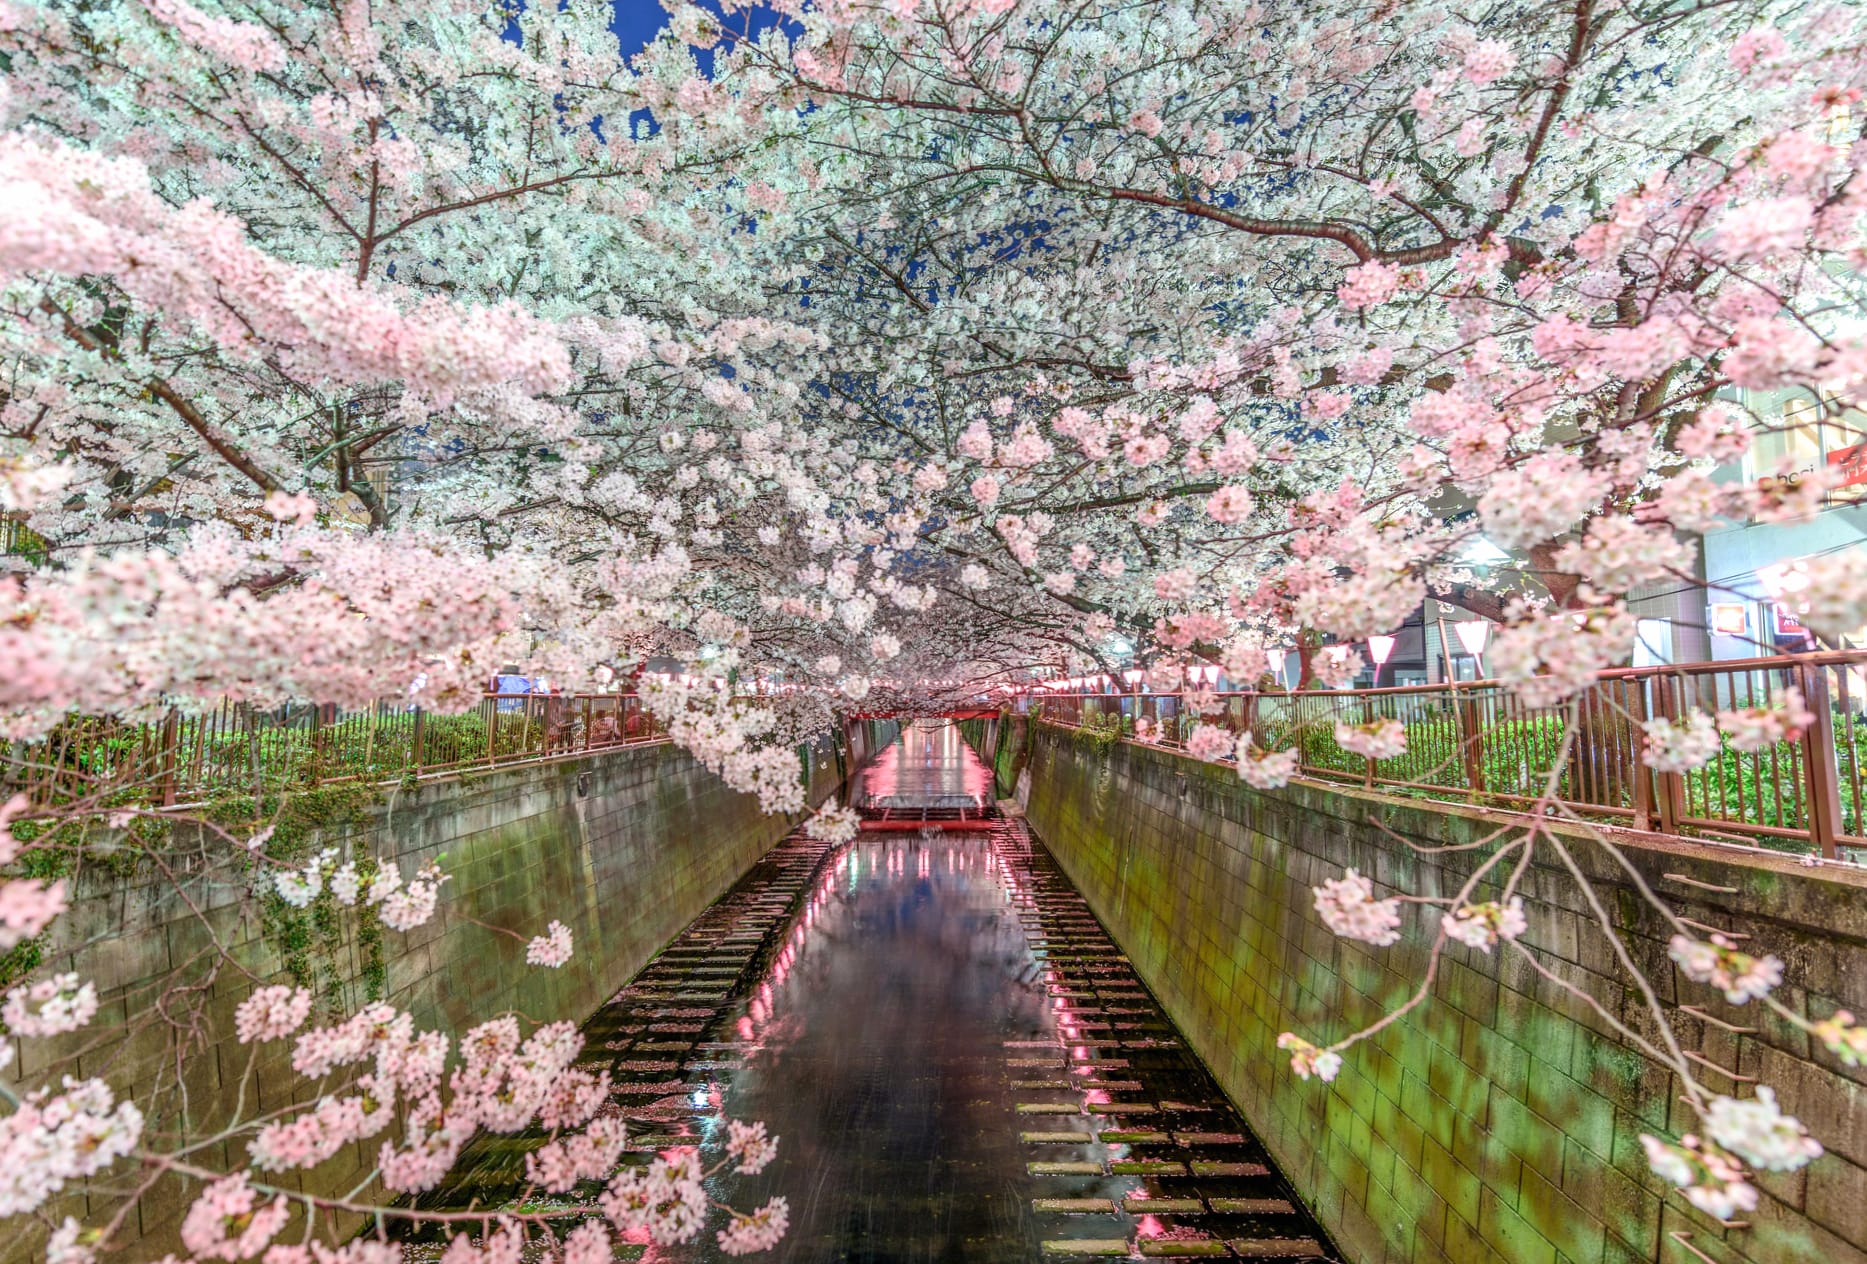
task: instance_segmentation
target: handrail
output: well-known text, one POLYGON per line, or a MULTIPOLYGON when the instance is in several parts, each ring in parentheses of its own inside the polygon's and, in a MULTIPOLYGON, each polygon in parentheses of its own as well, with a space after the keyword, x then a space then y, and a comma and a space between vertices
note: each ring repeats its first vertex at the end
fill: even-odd
POLYGON ((70 716, 42 741, 15 744, 0 770, 0 800, 22 789, 36 801, 76 800, 93 793, 169 806, 233 794, 256 796, 350 782, 386 782, 566 757, 590 751, 668 741, 665 731, 636 694, 487 693, 474 710, 449 716, 394 702, 380 702, 361 711, 344 712, 332 705, 292 705, 268 710, 230 702, 198 715, 172 710, 156 721, 122 721, 107 717, 70 716))
POLYGON ((1210 710, 1195 718, 1189 704, 1199 691, 1161 694, 1039 690, 1013 696, 1011 706, 1069 726, 1121 727, 1128 738, 1142 719, 1157 729, 1156 744, 1178 747, 1196 724, 1219 725, 1268 749, 1296 746, 1302 775, 1467 802, 1522 806, 1537 802, 1553 777, 1558 801, 1582 814, 1662 834, 1742 841, 1834 857, 1841 846, 1867 849, 1867 652, 1850 650, 1608 670, 1566 704, 1525 708, 1506 683, 1490 679, 1360 689, 1270 689, 1215 693, 1202 700, 1210 710), (1655 771, 1642 758, 1652 720, 1677 721, 1691 713, 1778 707, 1792 685, 1815 718, 1803 731, 1743 752, 1721 736, 1716 753, 1703 766, 1683 771, 1655 771), (1335 723, 1361 724, 1382 718, 1397 720, 1408 734, 1408 750, 1393 758, 1365 759, 1336 742, 1335 723))

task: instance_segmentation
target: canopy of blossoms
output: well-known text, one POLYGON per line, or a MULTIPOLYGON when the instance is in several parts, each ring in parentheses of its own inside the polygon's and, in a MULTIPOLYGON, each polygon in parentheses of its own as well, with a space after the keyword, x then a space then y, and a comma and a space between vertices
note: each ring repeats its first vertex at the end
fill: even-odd
MULTIPOLYGON (((1533 706, 1562 701, 1631 652, 1630 591, 1660 579, 1698 582, 1693 535, 1725 519, 1792 520, 1819 506, 1823 472, 1712 480, 1752 437, 1737 391, 1800 393, 1839 413, 1867 390, 1863 249, 1867 9, 1781 0, 1525 3, 955 0, 780 0, 776 26, 669 0, 666 34, 641 52, 618 44, 608 3, 217 0, 0 1, 0 509, 40 543, 0 583, 0 724, 11 739, 41 737, 69 711, 140 716, 234 699, 467 708, 502 662, 521 661, 571 688, 660 654, 802 686, 813 703, 784 717, 675 680, 650 699, 684 745, 773 808, 799 807, 778 755, 833 708, 982 693, 1041 663, 1072 672, 1207 660, 1254 680, 1265 648, 1386 633, 1431 594, 1501 621, 1490 663, 1533 706), (1518 561, 1477 576, 1460 561, 1481 535, 1518 561)), ((1867 624, 1867 563, 1857 551, 1812 562, 1806 622, 1830 634, 1867 624)), ((1506 905, 1457 915, 1454 938, 1495 940, 1515 915, 1506 905)), ((375 1074, 426 1091, 442 1064, 418 1050, 375 1074)), ((89 1098, 65 1104, 113 1137, 129 1125, 89 1098)), ((1279 754, 1242 750, 1241 770, 1274 782, 1279 754)), ((1690 1149, 1655 1159, 1701 1175, 1714 1157, 1690 1149)), ((526 1065, 554 1069, 564 1050, 547 1039, 526 1065)), ((228 1217, 258 1195, 221 1186, 228 1217)))

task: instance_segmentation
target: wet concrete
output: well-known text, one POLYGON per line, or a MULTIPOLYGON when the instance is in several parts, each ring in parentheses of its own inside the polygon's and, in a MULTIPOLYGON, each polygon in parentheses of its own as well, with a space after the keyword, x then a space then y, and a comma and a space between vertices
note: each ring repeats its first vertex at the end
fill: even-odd
MULTIPOLYGON (((723 1140, 719 1114, 764 1122, 780 1140, 779 1159, 759 1177, 724 1183, 717 1195, 749 1208, 778 1193, 790 1200, 792 1230, 766 1260, 923 1264, 1109 1256, 1330 1259, 1320 1234, 1084 904, 1018 821, 982 834, 867 835, 834 850, 798 837, 786 842, 587 1024, 585 1066, 609 1068, 618 1086, 610 1107, 636 1123, 630 1162, 645 1162, 656 1147, 697 1143, 710 1164, 723 1140)), ((523 1156, 542 1136, 481 1142, 430 1205, 508 1205, 520 1196, 523 1156)), ((953 734, 918 749, 912 729, 895 749, 890 795, 967 794, 983 770, 953 734)), ((645 1259, 715 1260, 710 1233, 693 1246, 647 1249, 645 1259)), ((594 1203, 595 1185, 571 1200, 594 1203)))

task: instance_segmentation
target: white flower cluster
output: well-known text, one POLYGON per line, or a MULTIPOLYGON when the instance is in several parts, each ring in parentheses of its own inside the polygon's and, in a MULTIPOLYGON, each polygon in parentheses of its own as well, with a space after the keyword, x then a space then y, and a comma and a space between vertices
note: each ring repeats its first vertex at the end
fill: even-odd
POLYGON ((1489 652, 1490 665, 1496 677, 1510 685, 1526 707, 1552 707, 1591 684, 1599 671, 1625 658, 1634 639, 1635 619, 1619 606, 1597 606, 1585 611, 1531 616, 1499 630, 1489 652))
POLYGON ((809 837, 835 845, 851 841, 859 833, 860 817, 853 809, 832 804, 824 808, 806 822, 803 827, 804 833, 809 837))
POLYGON ((436 863, 429 861, 406 885, 397 866, 380 860, 365 892, 361 873, 354 859, 337 865, 337 849, 326 848, 311 859, 301 870, 280 871, 271 878, 274 890, 286 903, 298 908, 308 907, 327 887, 338 903, 352 907, 361 901, 379 907, 383 923, 399 931, 410 931, 431 919, 437 905, 440 885, 448 879, 436 863))
POLYGON ((1756 1210, 1758 1198, 1756 1189, 1747 1182, 1741 1165, 1715 1144, 1708 1144, 1688 1133, 1677 1146, 1642 1133, 1640 1138, 1651 1168, 1655 1174, 1680 1188, 1689 1202, 1700 1210, 1721 1220, 1728 1220, 1738 1213, 1756 1210))
POLYGON ((1678 721, 1660 716, 1646 721, 1642 726, 1645 736, 1643 763, 1661 773, 1682 773, 1703 766, 1717 756, 1721 748, 1718 729, 1708 714, 1696 710, 1678 721))
POLYGON ((67 1033, 85 1026, 97 1012, 99 1003, 94 985, 74 973, 64 973, 31 985, 22 985, 9 990, 0 1018, 15 1035, 42 1037, 67 1033))
POLYGON ((1446 914, 1442 920, 1442 927, 1448 937, 1487 953, 1499 940, 1514 940, 1528 928, 1522 898, 1513 895, 1506 905, 1493 901, 1464 905, 1446 914))
POLYGON ((1804 623, 1825 637, 1832 638, 1855 635, 1867 621, 1867 550, 1857 548, 1840 552, 1816 556, 1800 564, 1806 581, 1796 595, 1804 623))
POLYGON ((1394 898, 1375 900, 1371 881, 1351 867, 1341 879, 1327 880, 1314 890, 1314 905, 1326 925, 1335 934, 1381 946, 1391 945, 1399 939, 1399 900, 1394 898))
POLYGON ((1251 733, 1244 733, 1237 738, 1234 755, 1240 779, 1255 789, 1276 789, 1285 786, 1299 771, 1300 753, 1295 747, 1279 751, 1262 750, 1255 746, 1251 733))
POLYGON ((1763 751, 1780 742, 1795 740, 1815 719, 1798 689, 1791 687, 1785 690, 1780 707, 1755 707, 1718 711, 1717 723, 1731 749, 1743 752, 1763 751))
POLYGON ((1336 721, 1334 725, 1334 737, 1337 744, 1348 752, 1376 760, 1393 758, 1405 753, 1407 738, 1405 726, 1393 717, 1380 717, 1372 721, 1361 724, 1352 724, 1345 721, 1336 721))
POLYGON ((1669 955, 1689 980, 1710 984, 1722 992, 1729 1003, 1742 1004, 1751 999, 1765 996, 1782 982, 1783 962, 1771 955, 1755 957, 1737 950, 1725 936, 1714 933, 1708 942, 1674 934, 1670 942, 1669 955))
POLYGON ((1332 1051, 1322 1049, 1288 1032, 1280 1034, 1276 1047, 1291 1051, 1291 1068, 1298 1077, 1306 1080, 1314 1076, 1326 1082, 1333 1081, 1341 1069, 1342 1061, 1340 1055, 1332 1051))
POLYGON ((1743 1101, 1721 1096, 1714 1099, 1706 1112, 1705 1129, 1711 1139, 1760 1170, 1791 1172, 1823 1154, 1823 1146, 1809 1135, 1798 1119, 1783 1114, 1777 1104, 1774 1090, 1767 1085, 1759 1085, 1754 1099, 1743 1101))

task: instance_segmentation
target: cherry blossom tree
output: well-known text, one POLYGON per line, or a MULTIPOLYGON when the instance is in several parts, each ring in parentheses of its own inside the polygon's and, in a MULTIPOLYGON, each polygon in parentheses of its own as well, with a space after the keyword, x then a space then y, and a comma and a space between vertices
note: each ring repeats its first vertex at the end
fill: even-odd
MULTIPOLYGON (((1714 482, 1757 424, 1738 392, 1808 393, 1824 409, 1853 409, 1867 373, 1861 286, 1863 19, 1856 7, 1777 2, 1519 5, 985 0, 785 1, 776 28, 674 2, 667 35, 637 54, 617 46, 606 4, 113 0, 80 6, 0 0, 0 508, 43 542, 42 555, 0 580, 0 715, 9 739, 44 737, 72 711, 142 717, 234 699, 468 707, 499 663, 518 658, 574 687, 599 665, 669 654, 706 667, 648 689, 644 701, 698 760, 775 812, 803 808, 788 745, 845 713, 975 697, 1041 664, 1079 673, 1143 660, 1169 688, 1197 661, 1255 681, 1267 647, 1296 644, 1305 678, 1346 681, 1354 662, 1314 650, 1389 630, 1431 594, 1501 621, 1490 662, 1529 706, 1561 706, 1630 651, 1629 593, 1656 580, 1703 583, 1691 537, 1729 516, 1790 520, 1820 504, 1821 475, 1714 482), (782 674, 808 691, 796 702, 749 702, 710 682, 782 674), (1518 560, 1479 576, 1460 560, 1481 534, 1518 560)), ((274 993, 242 1021, 256 1040, 288 1040, 330 1092, 309 1115, 246 1118, 254 1164, 219 1172, 144 1143, 139 1108, 100 1082, 30 1088, 5 1126, 20 1155, 15 1213, 131 1158, 201 1184, 188 1249, 210 1259, 254 1255, 282 1224, 270 1173, 398 1122, 384 1162, 413 1188, 447 1166, 471 1127, 559 1127, 540 1187, 606 1165, 618 1140, 557 1090, 575 1034, 495 1020, 458 1042, 376 1009, 304 1031, 295 996, 274 993)), ((1712 1209, 1744 1206, 1744 1168, 1806 1162, 1812 1143, 1762 1095, 1740 1103, 1703 1091, 1663 1039, 1650 1050, 1681 1074, 1704 1134, 1650 1144, 1654 1166, 1712 1209)), ((1535 827, 1511 836, 1441 917, 1434 950, 1515 951, 1526 922, 1508 864, 1559 841, 1535 827)), ((333 857, 262 873, 283 898, 325 888, 414 919, 443 895, 439 875, 405 875, 384 892, 333 857)), ((680 1162, 610 1186, 609 1222, 697 1233, 699 1172, 680 1162)), ((1793 706, 1649 728, 1656 768, 1805 725, 1793 706)), ((1826 635, 1867 623, 1867 569, 1858 553, 1813 562, 1806 620, 1826 635)), ((1680 928, 1684 974, 1769 1005, 1774 967, 1680 928)), ((1351 937, 1391 936, 1401 910, 1352 872, 1318 894, 1318 913, 1351 937)), ((15 1033, 90 1020, 84 979, 31 982, 7 1009, 15 1033)), ((1187 743, 1268 788, 1294 774, 1289 746, 1209 732, 1187 743)), ((0 889, 0 928, 17 943, 63 911, 58 884, 20 875, 0 889)), ((1359 1034, 1319 1047, 1289 1036, 1297 1071, 1334 1075, 1359 1034)), ((733 1248, 783 1232, 783 1206, 727 1223, 733 1248)), ((1347 725, 1338 740, 1374 759, 1405 735, 1347 725)), ((570 947, 547 925, 526 948, 538 969, 561 964, 570 947)), ((1861 1050, 1851 1016, 1811 1026, 1834 1049, 1861 1050)), ((58 1228, 63 1259, 81 1259, 104 1226, 58 1228)), ((550 1218, 487 1229, 495 1257, 550 1218)), ((601 1225, 559 1245, 578 1259, 607 1250, 601 1225)), ((372 1244, 279 1257, 372 1260, 372 1244)), ((15 803, 9 813, 98 812, 105 806, 15 803)))

